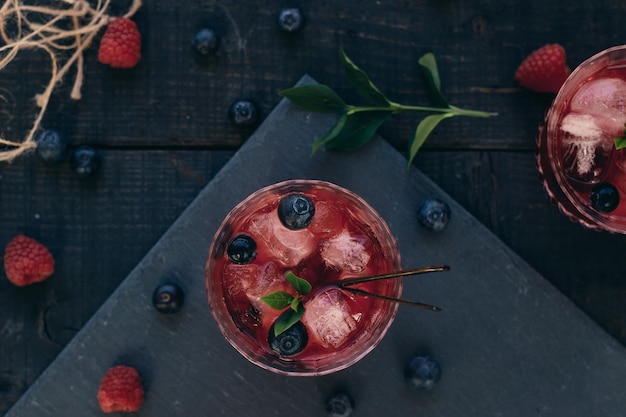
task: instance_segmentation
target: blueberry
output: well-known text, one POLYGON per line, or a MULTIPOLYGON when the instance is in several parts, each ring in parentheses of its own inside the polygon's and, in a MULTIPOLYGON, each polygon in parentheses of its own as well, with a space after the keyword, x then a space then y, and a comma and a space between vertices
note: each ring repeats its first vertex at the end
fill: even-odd
POLYGON ((315 212, 315 207, 312 201, 306 196, 302 194, 297 194, 289 194, 282 198, 278 206, 278 215, 280 220, 284 226, 292 230, 302 229, 308 226, 312 220, 315 212))
POLYGON ((327 401, 326 406, 327 412, 329 417, 348 417, 352 415, 354 406, 352 398, 347 394, 342 392, 338 392, 329 397, 327 401))
POLYGON ((304 18, 299 8, 282 8, 279 13, 277 21, 280 29, 286 32, 291 33, 299 31, 303 27, 304 23, 304 18))
POLYGON ((71 169, 81 178, 85 178, 94 175, 99 170, 101 162, 101 157, 99 152, 95 149, 93 147, 84 145, 77 148, 72 151, 70 158, 71 169))
POLYGON ((432 389, 434 385, 441 377, 441 370, 440 366, 436 360, 429 356, 415 356, 408 363, 404 373, 405 379, 410 386, 418 390, 428 390, 432 389))
POLYGON ((58 163, 65 159, 68 152, 68 141, 62 133, 54 129, 47 129, 38 134, 35 140, 36 144, 36 151, 39 157, 44 161, 48 163, 58 163))
POLYGON ((442 231, 447 225, 451 215, 451 211, 448 204, 440 199, 436 198, 428 198, 421 203, 418 214, 418 220, 426 229, 433 231, 442 231))
POLYGON ((258 112, 256 108, 255 104, 248 100, 239 99, 241 100, 237 100, 230 105, 228 111, 228 116, 231 122, 236 125, 246 127, 255 125, 257 121, 258 117, 258 112))
POLYGON ((610 212, 616 209, 619 204, 620 198, 619 193, 616 187, 609 183, 601 183, 595 185, 592 189, 590 195, 590 199, 592 207, 601 212, 610 212))
POLYGON ((227 255, 231 261, 237 264, 246 264, 251 262, 256 256, 257 245, 253 238, 247 235, 242 234, 234 237, 229 244, 227 248, 227 255))
MULTIPOLYGON (((308 342, 308 334, 305 327, 301 321, 297 321, 296 323, 283 332, 276 336, 274 330, 274 326, 276 322, 270 327, 268 335, 268 343, 273 351, 282 356, 292 356, 302 351, 306 346, 308 342)), ((284 314, 291 313, 288 309, 284 314)))
POLYGON ((216 52, 219 46, 219 38, 215 31, 209 28, 202 28, 193 35, 191 43, 193 48, 195 52, 202 56, 205 56, 213 54, 216 52))
POLYGON ((183 305, 185 296, 184 292, 180 286, 174 283, 165 283, 156 287, 152 295, 152 302, 157 311, 166 314, 173 314, 179 311, 183 305))

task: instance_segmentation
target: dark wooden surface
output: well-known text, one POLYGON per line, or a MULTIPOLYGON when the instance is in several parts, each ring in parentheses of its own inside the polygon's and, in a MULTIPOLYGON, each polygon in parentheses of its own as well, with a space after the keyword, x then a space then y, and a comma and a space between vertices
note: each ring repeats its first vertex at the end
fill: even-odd
MULTIPOLYGON (((336 52, 341 46, 392 100, 409 104, 428 102, 417 64, 422 52, 433 51, 438 59, 444 93, 456 106, 500 112, 496 119, 446 119, 415 160, 418 167, 621 343, 626 343, 626 260, 621 251, 626 237, 588 231, 562 216, 543 193, 534 164, 534 137, 552 96, 520 90, 512 76, 517 66, 528 53, 545 43, 559 42, 566 48, 572 68, 597 51, 625 41, 626 29, 621 21, 626 5, 608 0, 582 3, 533 1, 296 1, 308 18, 304 31, 290 35, 279 32, 274 20, 284 1, 232 2, 153 1, 145 4, 135 18, 144 38, 142 62, 132 71, 111 71, 97 63, 95 45, 85 55, 86 78, 81 101, 69 100, 70 82, 58 86, 42 126, 63 129, 75 144, 89 143, 102 149, 105 163, 96 179, 81 182, 64 166, 46 167, 32 155, 25 155, 12 163, 0 165, 0 241, 3 247, 14 234, 24 232, 47 244, 57 260, 56 273, 45 283, 18 289, 3 279, 0 283, 0 410, 3 414, 18 399, 254 130, 232 127, 225 116, 228 105, 241 96, 255 101, 265 116, 279 102, 278 91, 294 84, 305 72, 349 98, 355 97, 340 67, 336 52), (218 58, 209 64, 197 63, 189 47, 193 31, 204 24, 217 28, 223 40, 218 58)), ((34 118, 33 95, 40 91, 47 64, 44 56, 26 53, 1 73, 0 88, 10 92, 1 131, 18 139, 34 118)), ((393 146, 403 150, 418 120, 415 115, 397 116, 379 130, 393 146)))

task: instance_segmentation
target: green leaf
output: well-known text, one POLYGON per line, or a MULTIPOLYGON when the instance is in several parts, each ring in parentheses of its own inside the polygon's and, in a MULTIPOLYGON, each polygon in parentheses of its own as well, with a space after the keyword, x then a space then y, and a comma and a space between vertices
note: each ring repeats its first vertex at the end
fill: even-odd
POLYGON ((425 53, 418 61, 426 78, 427 83, 435 105, 445 108, 450 106, 448 102, 443 95, 441 91, 441 83, 437 65, 434 55, 431 53, 425 53))
POLYGON ((340 59, 351 83, 355 89, 361 96, 374 102, 386 106, 390 105, 390 101, 385 96, 373 83, 367 74, 353 63, 344 52, 343 49, 340 49, 340 59))
POLYGON ((323 138, 315 142, 314 146, 320 147, 324 144, 327 149, 333 149, 347 151, 356 149, 366 143, 375 133, 378 128, 392 115, 393 111, 377 111, 359 111, 344 114, 335 127, 323 138))
POLYGON ((292 271, 288 271, 285 276, 286 279, 296 291, 300 294, 305 295, 309 294, 312 288, 310 283, 306 280, 297 276, 292 271))
POLYGON ((614 138, 615 148, 618 150, 624 148, 626 148, 626 137, 617 137, 619 138, 614 138))
POLYGON ((311 155, 313 155, 320 149, 329 141, 336 137, 342 130, 348 118, 347 113, 343 113, 334 126, 322 137, 315 140, 312 147, 312 151, 311 155))
POLYGON ((417 126, 414 136, 409 145, 409 150, 408 166, 409 168, 414 158, 421 147, 434 128, 443 120, 447 118, 455 116, 451 113, 444 113, 442 114, 430 115, 425 117, 417 126))
POLYGON ((300 305, 301 299, 298 297, 297 297, 293 299, 290 306, 292 310, 297 312, 300 305))
POLYGON ((299 86, 280 91, 279 95, 286 98, 306 110, 314 112, 332 112, 346 107, 346 103, 329 87, 321 84, 313 84, 309 85, 299 86))
POLYGON ((281 310, 291 305, 294 298, 292 295, 284 291, 275 291, 260 298, 267 304, 274 309, 281 310))
POLYGON ((287 310, 278 317, 274 324, 274 333, 276 337, 288 329, 300 320, 304 313, 304 308, 302 304, 299 304, 296 312, 292 309, 287 310))

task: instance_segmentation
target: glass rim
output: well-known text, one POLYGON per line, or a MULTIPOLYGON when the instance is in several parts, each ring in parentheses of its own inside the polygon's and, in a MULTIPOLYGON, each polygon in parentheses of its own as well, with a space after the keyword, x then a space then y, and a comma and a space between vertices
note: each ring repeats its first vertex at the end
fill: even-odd
POLYGON ((559 90, 546 113, 544 124, 540 129, 538 137, 539 149, 537 159, 544 185, 551 199, 556 202, 559 209, 571 219, 575 220, 587 228, 598 231, 603 230, 613 233, 626 234, 626 216, 621 216, 616 220, 605 217, 602 213, 598 212, 582 202, 573 191, 569 182, 575 180, 567 178, 558 153, 556 141, 548 139, 556 136, 558 128, 557 123, 558 106, 572 97, 582 81, 581 77, 586 79, 606 67, 603 63, 609 64, 613 53, 622 52, 617 58, 624 60, 624 67, 626 71, 626 43, 606 48, 594 54, 579 64, 569 75, 559 90), (545 164, 542 160, 541 149, 541 141, 545 142, 545 150, 547 154, 548 166, 557 184, 552 184, 546 179, 545 164), (563 196, 568 201, 560 201, 559 195, 563 196), (589 68, 594 66, 599 66, 594 69, 589 68), (553 189, 556 185, 558 190, 553 189))
MULTIPOLYGON (((401 270, 401 258, 396 239, 381 215, 364 199, 354 192, 329 181, 313 179, 291 179, 265 186, 253 192, 232 208, 222 221, 212 239, 205 269, 205 285, 211 313, 225 339, 243 356, 252 363, 264 369, 280 374, 294 376, 321 376, 342 370, 356 363, 372 351, 383 339, 395 319, 399 307, 397 303, 386 302, 382 319, 368 337, 330 354, 328 358, 309 361, 283 358, 259 348, 258 344, 253 344, 250 337, 244 336, 228 312, 221 291, 216 291, 217 284, 213 283, 211 279, 214 255, 224 234, 227 233, 231 219, 244 211, 250 202, 268 193, 302 187, 320 187, 338 192, 355 203, 367 213, 367 217, 374 221, 382 234, 377 238, 390 247, 391 262, 396 270, 401 270), (342 354, 345 350, 350 354, 344 358, 342 354)), ((395 279, 394 296, 400 297, 403 285, 402 279, 395 279)))

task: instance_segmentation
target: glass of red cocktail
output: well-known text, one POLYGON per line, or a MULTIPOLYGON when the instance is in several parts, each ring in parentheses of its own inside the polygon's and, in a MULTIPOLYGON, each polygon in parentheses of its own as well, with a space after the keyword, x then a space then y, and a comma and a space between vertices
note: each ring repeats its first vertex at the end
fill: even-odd
POLYGON ((621 149, 626 142, 623 138, 626 120, 626 46, 616 46, 603 51, 586 60, 573 71, 561 88, 547 114, 538 137, 538 167, 544 182, 544 187, 563 213, 591 229, 622 233, 626 233, 626 149, 621 149))
POLYGON ((402 279, 388 279, 361 283, 345 288, 338 284, 345 279, 397 271, 401 269, 400 253, 390 229, 378 213, 358 195, 334 184, 316 180, 293 180, 272 185, 257 191, 238 204, 225 218, 212 241, 206 266, 206 288, 212 313, 224 337, 245 357, 258 366, 278 373, 292 375, 323 375, 346 368, 361 359, 381 341, 396 315, 398 304, 368 294, 399 298, 402 288, 402 279))

